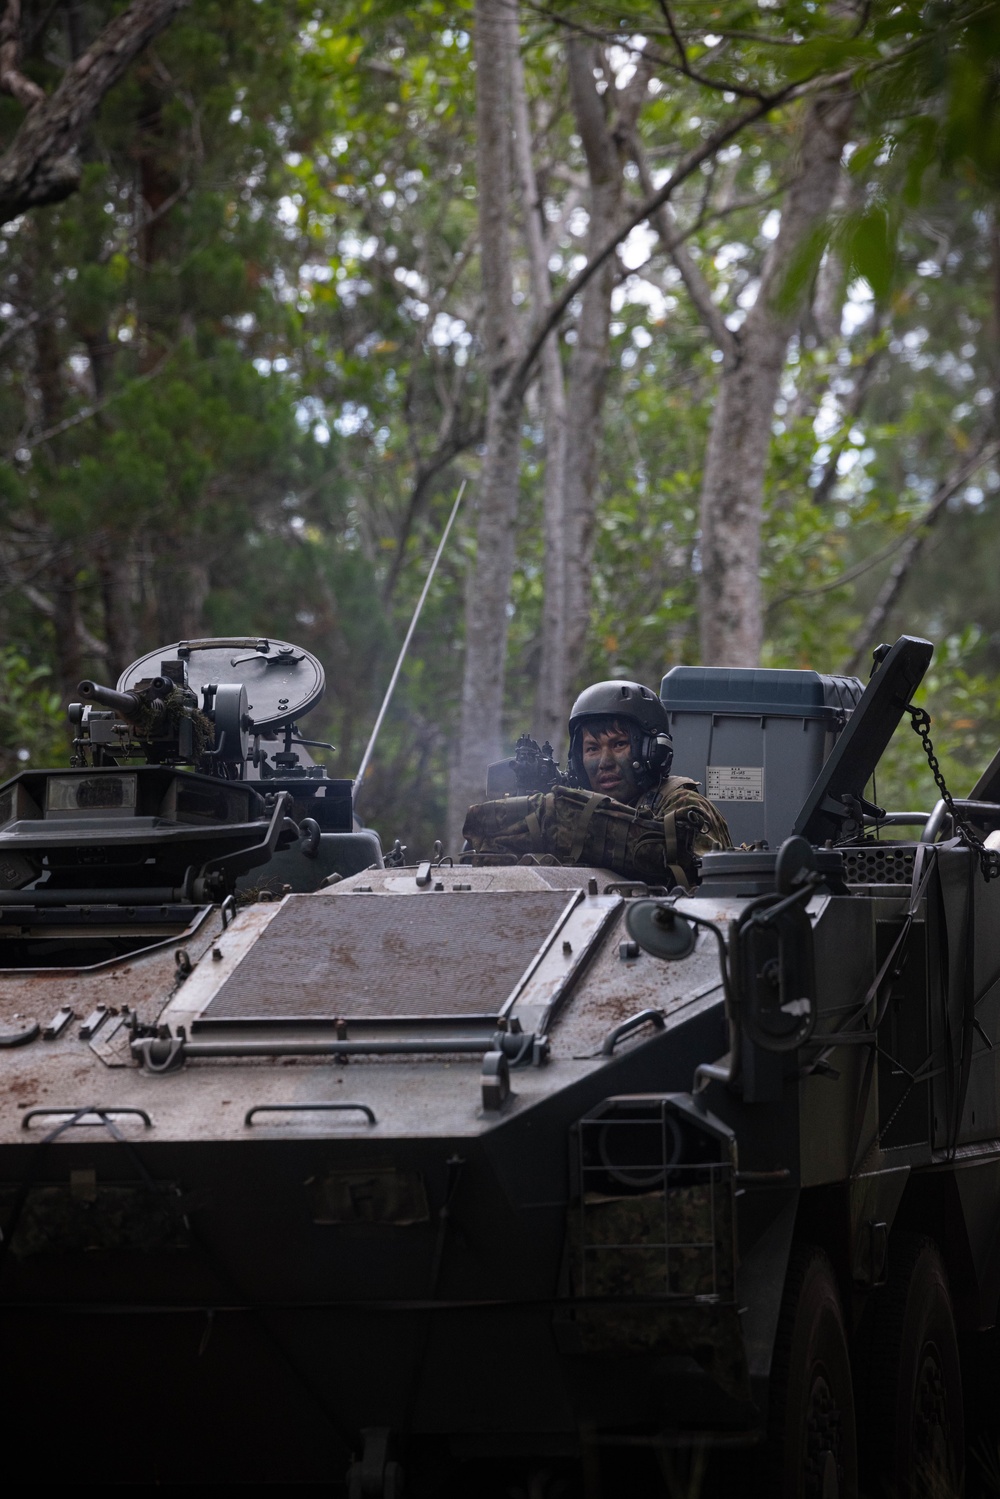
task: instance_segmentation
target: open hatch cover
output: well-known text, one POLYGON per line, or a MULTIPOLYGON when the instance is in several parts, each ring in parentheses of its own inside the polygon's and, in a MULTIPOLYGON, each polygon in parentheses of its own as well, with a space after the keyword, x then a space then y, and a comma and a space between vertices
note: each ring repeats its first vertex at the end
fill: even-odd
POLYGON ((208 684, 244 683, 254 731, 266 736, 276 733, 281 727, 308 713, 322 699, 326 680, 322 665, 313 654, 288 642, 260 637, 229 637, 183 641, 154 650, 130 665, 117 682, 119 692, 131 691, 140 680, 158 676, 163 658, 180 658, 186 662, 189 686, 199 695, 208 684))
POLYGON ((859 801, 929 665, 933 651, 931 643, 918 637, 900 636, 868 684, 849 721, 814 784, 792 830, 816 846, 841 837, 851 798, 859 801))

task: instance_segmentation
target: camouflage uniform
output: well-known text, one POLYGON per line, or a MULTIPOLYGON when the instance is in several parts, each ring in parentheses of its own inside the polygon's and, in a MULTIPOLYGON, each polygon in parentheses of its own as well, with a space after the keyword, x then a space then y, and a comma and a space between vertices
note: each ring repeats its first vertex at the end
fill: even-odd
MULTIPOLYGON (((695 874, 692 855, 697 858, 704 854, 733 848, 726 819, 698 789, 698 782, 683 775, 669 775, 662 778, 657 786, 640 797, 636 810, 642 812, 648 810, 664 823, 664 834, 669 853, 672 845, 680 851, 686 840, 682 833, 679 840, 676 830, 677 814, 693 811, 702 826, 693 828, 690 852, 685 849, 683 858, 667 860, 670 864, 681 863, 683 873, 695 874)), ((684 883, 693 884, 696 879, 688 878, 684 883)))
POLYGON ((697 857, 704 853, 732 847, 726 823, 689 777, 670 775, 644 794, 634 807, 595 792, 561 786, 548 792, 481 803, 470 808, 462 831, 475 852, 484 855, 549 856, 564 864, 608 868, 627 878, 654 884, 691 886, 697 882, 697 857))

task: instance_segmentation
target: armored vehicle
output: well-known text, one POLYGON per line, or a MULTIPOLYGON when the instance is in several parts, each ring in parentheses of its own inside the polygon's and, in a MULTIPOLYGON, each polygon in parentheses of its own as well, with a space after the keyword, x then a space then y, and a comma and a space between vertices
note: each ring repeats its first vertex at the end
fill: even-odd
POLYGON ((744 847, 705 857, 696 889, 646 888, 604 869, 435 857, 407 866, 352 821, 351 786, 311 763, 298 724, 324 690, 320 663, 291 643, 255 638, 181 642, 132 665, 113 689, 82 683, 71 766, 22 772, 0 788, 0 1258, 5 1416, 12 1446, 24 1431, 36 1482, 321 1483, 353 1498, 407 1494, 655 1494, 686 1453, 728 1471, 726 1492, 808 1497, 958 1493, 975 1435, 996 1422, 995 1324, 1000 1286, 1000 1012, 1000 755, 964 801, 939 786, 923 812, 884 812, 869 791, 880 758, 902 719, 928 730, 912 700, 933 649, 908 636, 883 651, 869 685, 806 672, 684 670, 663 679, 680 768, 704 782, 744 847))

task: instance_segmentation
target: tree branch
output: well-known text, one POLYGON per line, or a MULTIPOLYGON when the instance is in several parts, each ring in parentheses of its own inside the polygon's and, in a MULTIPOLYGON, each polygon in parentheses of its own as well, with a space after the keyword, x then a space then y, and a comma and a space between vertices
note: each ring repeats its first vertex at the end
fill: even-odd
MULTIPOLYGON (((0 163, 0 223, 8 222, 30 208, 60 201, 78 190, 82 169, 76 152, 105 94, 127 69, 133 60, 189 0, 136 0, 108 24, 88 49, 67 69, 53 95, 34 104, 0 163)), ((9 2, 4 19, 9 20, 11 6, 9 2)))
POLYGON ((680 72, 691 81, 705 87, 734 94, 741 97, 761 99, 765 97, 762 91, 753 89, 732 80, 724 81, 714 79, 693 69, 688 58, 687 51, 676 26, 667 0, 659 0, 659 5, 678 56, 678 67, 680 72))
POLYGON ((848 676, 856 672, 867 649, 884 630, 885 623, 923 548, 929 534, 944 512, 949 501, 973 476, 982 467, 1000 453, 1000 443, 994 442, 978 451, 954 473, 942 482, 923 514, 910 529, 900 553, 867 616, 854 638, 851 657, 844 670, 848 676))
POLYGON ((39 319, 42 314, 34 310, 19 321, 12 324, 0 334, 0 352, 23 332, 33 326, 39 319))
POLYGON ((412 487, 396 540, 396 547, 381 594, 383 605, 388 606, 392 599, 405 561, 407 543, 434 478, 444 470, 463 452, 481 442, 485 434, 485 422, 481 421, 474 429, 448 437, 417 469, 412 487))
MULTIPOLYGON (((726 325, 721 311, 714 301, 707 281, 683 242, 685 236, 678 229, 669 203, 665 202, 651 216, 651 220, 659 235, 663 247, 672 257, 696 310, 708 329, 726 361, 731 362, 736 359, 738 351, 738 338, 726 325)), ((639 173, 640 182, 647 198, 653 198, 655 189, 638 137, 633 133, 630 144, 631 154, 639 173)))
MULTIPOLYGON (((532 367, 546 339, 574 298, 635 227, 649 219, 698 168, 750 124, 780 106, 816 89, 818 80, 810 80, 805 83, 791 84, 733 118, 715 131, 702 144, 688 155, 663 187, 631 213, 590 259, 577 275, 569 281, 558 298, 551 305, 531 335, 524 352, 514 365, 508 378, 507 397, 516 400, 524 391, 532 367)), ((853 77, 853 69, 822 80, 825 87, 844 82, 853 77)))
MULTIPOLYGON (((560 241, 570 218, 583 199, 586 184, 571 183, 560 204, 558 218, 545 221, 545 241, 546 259, 558 250, 560 241)), ((555 177, 563 174, 553 173, 555 177)))
MULTIPOLYGON (((4 548, 0 548, 0 565, 6 575, 6 586, 21 593, 25 599, 47 619, 54 620, 58 613, 56 603, 46 594, 32 583, 28 577, 18 577, 4 548)), ((93 635, 81 619, 76 618, 76 633, 80 646, 89 653, 105 660, 109 653, 107 644, 93 635)), ((46 560, 49 566, 52 562, 52 553, 46 560)))
MULTIPOLYGON (((31 584, 13 584, 34 607, 48 619, 54 619, 57 612, 54 602, 31 584)), ((82 621, 77 621, 77 633, 80 644, 86 651, 102 659, 107 658, 109 653, 108 646, 92 633, 82 621)))
POLYGON ((12 95, 27 111, 43 101, 46 96, 42 88, 24 75, 20 70, 21 48, 21 0, 8 0, 0 21, 0 91, 12 95))
POLYGON ((884 343, 876 342, 876 346, 864 361, 858 372, 853 391, 842 415, 840 440, 832 445, 829 459, 821 477, 813 492, 813 503, 820 508, 828 501, 838 477, 838 464, 846 449, 851 428, 860 415, 870 389, 876 368, 885 350, 884 343))
POLYGON ((692 71, 684 53, 684 64, 676 62, 658 48, 647 43, 642 47, 628 47, 627 40, 614 32, 564 15, 541 4, 534 4, 529 7, 539 15, 569 31, 586 36, 606 45, 612 44, 627 49, 634 55, 641 55, 658 66, 687 77, 693 82, 718 92, 761 101, 767 96, 761 90, 732 79, 719 80, 692 71))
POLYGON ((156 378, 164 371, 177 349, 170 349, 151 370, 129 381, 127 385, 113 392, 103 399, 79 411, 32 437, 19 440, 13 449, 0 457, 0 464, 10 464, 15 461, 19 452, 24 449, 32 449, 91 419, 130 391, 156 378))

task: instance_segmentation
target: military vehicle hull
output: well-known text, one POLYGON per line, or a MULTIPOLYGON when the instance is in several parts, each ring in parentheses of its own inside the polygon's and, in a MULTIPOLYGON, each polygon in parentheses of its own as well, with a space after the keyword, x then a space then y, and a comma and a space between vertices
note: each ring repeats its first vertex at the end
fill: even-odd
POLYGON ((706 856, 696 891, 652 891, 609 870, 436 861, 386 869, 373 836, 289 822, 283 797, 178 780, 173 768, 100 769, 0 789, 0 853, 12 873, 0 895, 0 1292, 4 1331, 4 1406, 12 1431, 51 1410, 56 1437, 33 1456, 38 1481, 73 1481, 84 1459, 109 1482, 322 1482, 350 1496, 430 1494, 509 1492, 657 1493, 678 1453, 729 1453, 728 1491, 806 1499, 885 1493, 958 1494, 972 1441, 995 1441, 1000 1283, 1000 890, 984 841, 1000 828, 1000 803, 989 774, 969 801, 910 816, 921 837, 904 841, 860 796, 913 687, 898 675, 921 642, 902 642, 878 673, 782 848, 706 856), (206 845, 202 828, 213 796, 226 816, 206 845), (267 888, 272 861, 286 893, 267 888))
MULTIPOLYGON (((335 1479, 370 1428, 453 1460, 553 1457, 615 1442, 757 1444, 766 1436, 771 1361, 793 1239, 821 1245, 840 1278, 846 1318, 861 1317, 891 1263, 891 1233, 900 1227, 934 1237, 952 1273, 956 1314, 968 1332, 993 1324, 1000 1279, 995 1227, 1000 1173, 996 1061, 982 1042, 952 1148, 946 1071, 901 1094, 896 1071, 947 1049, 945 974, 929 957, 949 916, 925 893, 913 916, 908 962, 885 1018, 885 1058, 857 1045, 832 1050, 829 1070, 782 1083, 775 1098, 745 1102, 717 1079, 693 1093, 696 1067, 728 1049, 718 946, 709 931, 687 958, 667 965, 635 947, 624 924, 634 894, 608 871, 442 868, 418 886, 419 871, 370 871, 322 892, 247 907, 227 924, 209 908, 186 946, 192 971, 183 979, 171 945, 73 975, 74 1019, 60 1036, 6 1049, 1 1164, 8 1411, 29 1414, 47 1383, 71 1368, 120 1393, 128 1418, 101 1460, 124 1478, 138 1456, 161 1482, 227 1473, 229 1481, 335 1479), (529 954, 506 1019, 545 1017, 546 1061, 512 1069, 508 1097, 484 1102, 485 1031, 509 1002, 508 975, 476 972, 483 932, 494 931, 529 954), (188 1037, 188 1053, 164 1072, 151 1071, 115 1014, 84 1040, 78 1019, 107 1003, 188 1037), (349 978, 369 970, 369 997, 390 963, 391 1012, 376 1025, 349 978), (184 1442, 152 1442, 143 1413, 167 1399, 184 1442), (900 1007, 921 1008, 924 1031, 911 1057, 895 1055, 900 1007), (431 1026, 409 1015, 408 986, 441 994, 446 1015, 431 1026), (432 905, 438 958, 415 974, 406 940, 421 945, 432 905), (650 1118, 673 1125, 666 1161, 650 1150, 650 1118), (638 1155, 630 1162, 613 1143, 615 1109, 638 1155), (300 922, 313 932, 308 975, 296 955, 300 922), (586 1153, 602 1128, 610 1166, 586 1153), (357 930, 369 933, 364 953, 348 947, 357 930)), ((910 905, 910 891, 886 884, 811 895, 819 1027, 831 1027, 865 991, 910 905)), ((994 1035, 1000 983, 996 885, 969 884, 966 850, 936 853, 942 885, 975 892, 977 928, 992 937, 976 949, 977 1020, 994 1035)), ((56 1012, 68 975, 43 968, 6 977, 1 1022, 10 1036, 29 1014, 56 1012)), ((85 1386, 58 1410, 64 1445, 41 1463, 70 1468, 96 1416, 85 1386)), ((675 909, 727 927, 753 898, 703 889, 675 909)))

